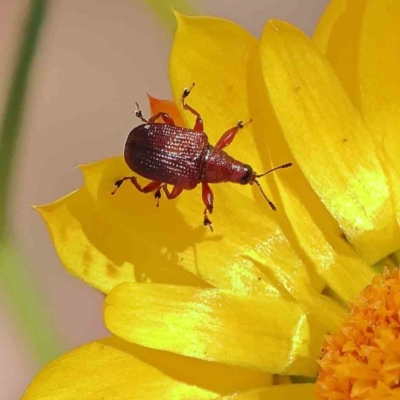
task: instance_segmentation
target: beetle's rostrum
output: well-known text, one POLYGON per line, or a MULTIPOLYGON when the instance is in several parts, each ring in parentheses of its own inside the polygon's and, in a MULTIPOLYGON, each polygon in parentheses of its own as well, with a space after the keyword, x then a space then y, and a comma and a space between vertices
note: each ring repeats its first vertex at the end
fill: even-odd
POLYGON ((128 136, 125 147, 124 157, 129 169, 152 181, 143 187, 138 183, 136 177, 125 177, 115 182, 116 189, 112 192, 113 195, 125 180, 130 180, 135 187, 142 193, 154 192, 158 207, 162 189, 169 200, 173 199, 180 195, 182 191, 194 189, 198 184, 202 183, 202 198, 205 205, 203 224, 213 230, 208 214, 213 212, 214 196, 209 184, 214 183, 230 182, 242 184, 256 184, 272 209, 276 210, 275 206, 267 197, 257 179, 279 169, 291 167, 292 163, 284 164, 260 174, 256 174, 251 166, 235 159, 226 153, 223 149, 232 143, 238 131, 251 121, 244 123, 240 121, 232 128, 225 132, 214 146, 209 143, 200 114, 184 101, 194 87, 194 82, 190 89, 185 89, 181 98, 182 107, 196 116, 196 121, 192 129, 175 126, 173 119, 167 113, 159 112, 146 121, 137 103, 136 115, 143 123, 132 130, 128 136), (172 191, 168 189, 167 185, 173 185, 172 191), (155 122, 161 118, 164 123, 155 122))

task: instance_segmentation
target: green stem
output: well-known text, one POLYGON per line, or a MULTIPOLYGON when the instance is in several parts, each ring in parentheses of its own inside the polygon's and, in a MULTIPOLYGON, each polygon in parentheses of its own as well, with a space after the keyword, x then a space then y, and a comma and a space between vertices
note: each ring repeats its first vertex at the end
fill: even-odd
POLYGON ((40 291, 35 287, 35 283, 28 273, 26 268, 26 264, 9 241, 0 242, 0 275, 2 291, 5 295, 8 304, 11 306, 15 323, 20 334, 27 346, 26 350, 35 360, 40 366, 52 360, 62 352, 62 348, 61 341, 56 334, 51 320, 44 306, 40 291))
POLYGON ((161 22, 165 24, 172 34, 175 32, 176 26, 176 20, 172 11, 175 10, 181 13, 188 15, 195 15, 194 9, 184 0, 172 0, 168 1, 152 0, 144 0, 144 1, 158 18, 161 22))
POLYGON ((40 363, 47 362, 61 351, 53 329, 40 299, 40 292, 35 288, 24 263, 15 249, 13 243, 9 218, 10 212, 10 189, 13 178, 15 155, 19 143, 26 97, 30 75, 39 40, 40 32, 44 22, 46 10, 48 4, 47 0, 31 0, 17 55, 15 67, 6 103, 3 120, 0 126, 0 283, 9 303, 12 308, 21 332, 23 332, 32 352, 40 363))
POLYGON ((12 180, 13 163, 20 133, 29 77, 39 38, 39 33, 43 23, 46 9, 47 0, 31 0, 26 24, 23 33, 22 42, 19 49, 5 108, 4 117, 0 129, 0 199, 2 199, 0 205, 0 237, 4 237, 8 228, 8 208, 6 202, 9 198, 10 184, 12 180))

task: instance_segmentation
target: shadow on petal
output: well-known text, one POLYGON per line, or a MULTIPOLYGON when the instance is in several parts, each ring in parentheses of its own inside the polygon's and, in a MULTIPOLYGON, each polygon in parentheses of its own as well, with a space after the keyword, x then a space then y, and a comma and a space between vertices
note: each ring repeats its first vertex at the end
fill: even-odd
POLYGON ((110 337, 80 347, 61 356, 45 367, 34 379, 23 396, 23 400, 64 400, 111 399, 115 400, 138 399, 209 399, 222 395, 233 393, 239 390, 249 390, 253 388, 269 386, 272 382, 271 375, 248 369, 231 367, 219 364, 196 360, 161 351, 152 350, 125 342, 115 337, 110 337))

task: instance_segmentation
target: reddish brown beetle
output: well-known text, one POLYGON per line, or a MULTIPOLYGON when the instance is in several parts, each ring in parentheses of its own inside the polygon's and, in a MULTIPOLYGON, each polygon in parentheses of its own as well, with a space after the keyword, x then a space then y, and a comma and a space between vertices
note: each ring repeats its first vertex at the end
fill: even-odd
POLYGON ((213 227, 207 213, 212 213, 214 195, 208 183, 230 182, 244 184, 256 184, 272 209, 276 210, 275 206, 266 196, 257 179, 275 170, 290 167, 293 163, 288 163, 274 168, 262 174, 256 174, 250 165, 241 162, 228 155, 223 149, 232 143, 238 131, 243 128, 246 124, 241 121, 235 126, 223 134, 215 146, 210 145, 203 127, 201 115, 185 102, 185 98, 189 95, 194 86, 193 83, 190 89, 185 89, 181 98, 182 107, 196 116, 196 121, 193 129, 189 129, 175 126, 174 122, 168 114, 161 112, 153 116, 148 121, 144 118, 138 104, 137 104, 136 116, 145 123, 138 126, 131 131, 126 142, 124 156, 126 162, 130 169, 140 175, 152 181, 142 188, 135 177, 125 177, 115 182, 116 189, 112 192, 113 195, 125 180, 130 180, 135 187, 142 193, 155 192, 158 206, 162 188, 167 198, 171 200, 177 197, 184 189, 189 190, 194 189, 200 182, 202 185, 202 198, 205 205, 204 216, 204 225, 213 227), (164 124, 155 122, 159 117, 163 120, 164 124), (172 192, 167 188, 167 184, 173 185, 172 192))

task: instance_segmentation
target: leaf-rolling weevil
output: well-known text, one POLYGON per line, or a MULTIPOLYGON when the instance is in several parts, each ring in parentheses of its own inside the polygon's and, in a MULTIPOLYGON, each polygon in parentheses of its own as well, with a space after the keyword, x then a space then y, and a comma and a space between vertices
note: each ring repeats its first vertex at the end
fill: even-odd
POLYGON ((242 184, 256 184, 272 209, 276 210, 275 206, 267 197, 257 179, 275 170, 290 167, 293 163, 287 163, 271 169, 261 174, 254 172, 251 166, 235 159, 226 153, 223 149, 232 143, 238 131, 251 121, 244 123, 240 121, 232 128, 225 132, 214 146, 209 143, 207 135, 204 131, 203 122, 200 114, 184 101, 194 87, 193 83, 190 89, 185 89, 181 98, 182 107, 196 116, 196 120, 193 129, 175 126, 173 119, 167 113, 159 112, 148 120, 144 118, 138 104, 136 115, 144 123, 133 129, 128 136, 125 147, 124 158, 130 169, 139 175, 152 181, 143 187, 138 182, 136 177, 124 177, 114 183, 116 187, 112 193, 113 195, 125 180, 130 180, 135 187, 142 193, 155 192, 155 198, 159 201, 162 189, 169 200, 173 199, 180 195, 183 190, 191 190, 201 183, 202 187, 202 198, 205 205, 203 224, 212 230, 212 223, 208 217, 213 211, 214 196, 209 184, 214 183, 230 182, 242 184), (165 123, 155 123, 160 117, 165 123), (172 191, 168 189, 167 185, 173 185, 172 191))

